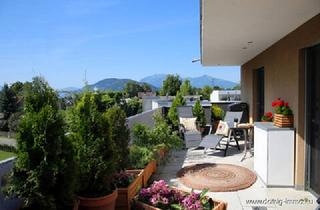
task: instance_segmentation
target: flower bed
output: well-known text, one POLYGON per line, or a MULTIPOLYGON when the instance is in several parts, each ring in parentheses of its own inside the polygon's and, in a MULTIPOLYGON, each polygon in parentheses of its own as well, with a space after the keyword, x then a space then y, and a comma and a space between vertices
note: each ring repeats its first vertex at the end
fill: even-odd
POLYGON ((119 210, 124 210, 131 209, 131 202, 136 195, 143 184, 143 170, 128 170, 124 173, 129 174, 134 176, 134 180, 130 183, 128 187, 119 187, 118 190, 118 197, 116 203, 116 209, 119 210))
POLYGON ((171 209, 192 210, 226 210, 227 205, 222 202, 214 201, 210 198, 205 195, 207 191, 205 190, 200 193, 193 192, 189 193, 183 192, 177 189, 170 187, 162 180, 156 181, 148 188, 143 188, 140 192, 136 199, 138 208, 149 210, 171 209))

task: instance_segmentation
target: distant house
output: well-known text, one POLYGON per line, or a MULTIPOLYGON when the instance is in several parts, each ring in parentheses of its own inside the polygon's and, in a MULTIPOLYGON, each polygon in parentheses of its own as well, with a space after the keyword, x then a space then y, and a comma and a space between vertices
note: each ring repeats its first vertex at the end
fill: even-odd
POLYGON ((211 103, 228 102, 237 102, 241 101, 241 91, 239 90, 213 90, 210 96, 210 99, 211 103))
POLYGON ((156 92, 138 92, 138 97, 141 98, 148 97, 152 97, 156 96, 156 92))

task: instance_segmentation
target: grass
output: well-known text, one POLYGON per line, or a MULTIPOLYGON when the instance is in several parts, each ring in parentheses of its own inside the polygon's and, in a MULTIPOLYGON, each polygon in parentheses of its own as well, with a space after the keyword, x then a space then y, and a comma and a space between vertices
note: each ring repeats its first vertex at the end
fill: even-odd
POLYGON ((11 157, 15 156, 15 154, 11 152, 1 151, 0 152, 0 161, 7 159, 11 157))

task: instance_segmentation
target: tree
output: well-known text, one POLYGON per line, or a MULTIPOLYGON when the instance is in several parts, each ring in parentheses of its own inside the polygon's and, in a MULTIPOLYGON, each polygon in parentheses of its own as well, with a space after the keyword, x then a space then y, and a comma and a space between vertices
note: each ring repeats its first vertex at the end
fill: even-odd
POLYGON ((129 150, 128 146, 129 142, 129 130, 127 126, 126 118, 126 114, 120 107, 116 106, 113 107, 107 110, 106 115, 107 118, 111 127, 112 138, 115 143, 116 149, 116 154, 118 154, 118 167, 117 169, 118 171, 126 169, 128 165, 128 160, 129 150))
POLYGON ((68 116, 69 120, 69 135, 75 144, 76 146, 77 158, 79 166, 79 185, 77 191, 78 195, 86 197, 98 197, 110 194, 114 189, 112 182, 112 178, 118 167, 117 165, 118 155, 115 148, 115 144, 112 138, 111 127, 108 119, 106 116, 101 94, 89 92, 85 92, 75 106, 69 110, 68 116))
POLYGON ((144 92, 152 92, 152 87, 147 83, 142 83, 142 86, 141 84, 143 91, 144 92))
POLYGON ((240 84, 239 84, 235 86, 231 89, 234 90, 241 90, 241 88, 240 84))
POLYGON ((206 124, 205 113, 203 107, 202 108, 200 100, 197 100, 192 110, 194 116, 197 117, 196 122, 202 127, 204 127, 206 124))
POLYGON ((140 92, 144 92, 144 88, 138 83, 134 81, 130 81, 126 83, 124 90, 127 94, 129 98, 130 98, 138 96, 139 91, 140 92))
POLYGON ((178 106, 182 106, 186 104, 185 100, 180 92, 178 91, 176 96, 173 102, 172 101, 172 106, 170 108, 168 112, 168 117, 171 123, 175 129, 178 127, 179 121, 177 109, 178 106))
POLYGON ((137 114, 142 112, 142 102, 139 98, 135 97, 130 99, 129 99, 126 104, 125 108, 127 117, 129 117, 137 114))
POLYGON ((176 95, 179 90, 181 85, 181 81, 179 76, 177 75, 167 75, 166 79, 163 82, 163 84, 160 91, 160 95, 164 96, 167 95, 172 96, 176 95))
POLYGON ((192 95, 193 93, 193 89, 191 85, 190 80, 184 80, 181 86, 180 87, 180 92, 183 96, 192 95))
POLYGON ((210 86, 207 85, 203 87, 201 91, 202 98, 205 100, 210 100, 210 96, 213 90, 214 89, 210 86))
POLYGON ((18 96, 22 96, 23 94, 24 87, 24 83, 23 83, 19 81, 18 81, 14 83, 10 86, 10 89, 18 96))
POLYGON ((43 78, 36 77, 26 91, 25 98, 25 113, 19 124, 17 134, 17 158, 10 181, 11 185, 8 192, 20 198, 24 201, 24 206, 28 209, 47 209, 51 210, 68 209, 72 209, 74 202, 74 192, 76 176, 75 161, 75 156, 72 143, 65 135, 65 123, 63 118, 58 109, 58 98, 57 94, 47 83, 43 78))
POLYGON ((17 98, 15 93, 9 88, 8 84, 5 84, 0 92, 0 112, 5 114, 5 119, 8 119, 12 113, 16 112, 17 108, 17 98))
POLYGON ((224 89, 218 86, 214 86, 213 89, 214 90, 222 90, 224 89))

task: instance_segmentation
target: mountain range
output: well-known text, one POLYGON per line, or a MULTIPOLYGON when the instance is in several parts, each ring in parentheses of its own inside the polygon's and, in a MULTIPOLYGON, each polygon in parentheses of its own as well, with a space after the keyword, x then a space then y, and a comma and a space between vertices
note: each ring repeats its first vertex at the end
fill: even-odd
MULTIPOLYGON (((222 79, 211 77, 213 76, 206 75, 202 75, 204 76, 197 77, 193 77, 181 78, 182 80, 186 80, 186 79, 190 80, 192 86, 199 88, 201 88, 206 85, 213 86, 217 86, 225 88, 232 88, 237 85, 238 85, 238 83, 222 79)), ((158 88, 160 88, 167 75, 165 74, 158 74, 150 76, 149 76, 142 79, 139 81, 144 82, 150 84, 158 88)))
MULTIPOLYGON (((101 80, 93 84, 90 84, 89 87, 91 89, 120 91, 124 89, 126 83, 131 82, 136 82, 140 84, 146 83, 150 85, 154 90, 160 89, 161 86, 167 75, 165 74, 154 74, 156 75, 149 76, 144 78, 139 81, 128 79, 109 78, 101 80)), ((230 81, 212 77, 207 75, 202 75, 204 76, 197 77, 193 77, 181 78, 182 80, 186 80, 186 79, 190 80, 192 86, 194 86, 198 88, 201 88, 206 85, 213 86, 219 86, 225 88, 231 88, 237 85, 238 85, 238 83, 230 81)), ((82 90, 82 88, 71 87, 67 87, 67 88, 60 89, 59 92, 77 92, 82 90)))

